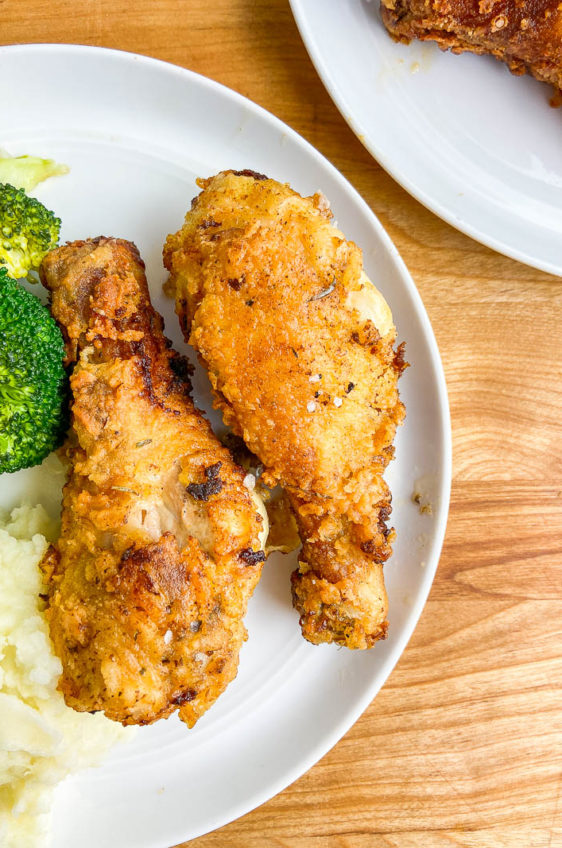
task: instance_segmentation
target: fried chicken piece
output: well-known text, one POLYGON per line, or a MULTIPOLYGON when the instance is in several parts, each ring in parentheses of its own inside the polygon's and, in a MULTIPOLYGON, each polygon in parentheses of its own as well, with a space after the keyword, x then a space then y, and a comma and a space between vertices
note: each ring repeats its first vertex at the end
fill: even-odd
POLYGON ((46 255, 40 278, 51 293, 53 314, 66 337, 68 363, 76 363, 71 378, 72 425, 66 452, 72 466, 64 491, 61 535, 42 563, 49 587, 48 615, 54 648, 64 667, 59 686, 68 705, 79 711, 99 711, 124 724, 148 724, 179 709, 180 718, 192 727, 236 675, 239 651, 247 635, 242 620, 262 567, 265 524, 262 507, 244 485, 244 475, 191 402, 185 361, 168 348, 161 319, 151 306, 143 265, 136 247, 128 241, 102 237, 66 245, 46 255))
POLYGON ((538 79, 562 89, 562 7, 558 0, 445 0, 381 0, 381 15, 386 28, 395 39, 408 42, 412 39, 435 41, 442 50, 451 49, 455 54, 467 51, 479 54, 491 54, 505 63, 514 74, 530 73, 538 79))
POLYGON ((284 185, 252 172, 229 172, 198 182, 203 192, 196 198, 181 230, 167 239, 163 254, 185 338, 196 348, 207 368, 224 420, 264 464, 266 485, 281 483, 288 493, 303 544, 297 571, 292 575, 293 597, 305 638, 314 643, 333 642, 352 648, 369 648, 386 633, 387 598, 383 578, 383 564, 391 552, 391 535, 385 524, 390 512, 390 493, 382 475, 393 454, 394 431, 405 413, 397 392, 397 379, 404 366, 401 348, 394 350, 395 330, 388 305, 363 272, 361 250, 330 223, 331 215, 322 194, 305 199, 284 185))

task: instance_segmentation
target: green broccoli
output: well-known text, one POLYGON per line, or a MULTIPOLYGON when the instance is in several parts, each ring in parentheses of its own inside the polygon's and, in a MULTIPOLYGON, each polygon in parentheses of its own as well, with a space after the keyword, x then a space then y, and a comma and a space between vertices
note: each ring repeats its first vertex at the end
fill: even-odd
POLYGON ((60 330, 47 309, 40 300, 8 276, 5 268, 0 267, 0 473, 11 472, 38 464, 54 449, 62 443, 68 426, 68 379, 63 366, 64 344, 60 330))
POLYGON ((59 164, 53 160, 25 155, 16 157, 7 156, 0 156, 0 183, 8 183, 13 186, 24 190, 28 192, 40 182, 50 177, 66 174, 69 170, 68 166, 59 164))
POLYGON ((23 190, 18 189, 7 183, 2 183, 0 187, 0 266, 5 266, 10 276, 17 279, 25 278, 30 270, 37 271, 46 252, 57 246, 61 221, 36 199, 28 196, 23 190))

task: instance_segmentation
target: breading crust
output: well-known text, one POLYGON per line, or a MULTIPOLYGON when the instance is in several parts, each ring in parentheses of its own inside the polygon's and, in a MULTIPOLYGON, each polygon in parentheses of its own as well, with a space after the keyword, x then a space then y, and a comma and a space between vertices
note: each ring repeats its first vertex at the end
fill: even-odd
POLYGON ((100 238, 66 245, 49 254, 42 265, 41 278, 51 293, 53 314, 66 335, 68 362, 72 364, 72 428, 65 450, 72 469, 64 490, 61 535, 44 560, 43 569, 48 580, 50 633, 64 669, 60 684, 67 704, 80 711, 103 710, 108 717, 126 724, 148 724, 178 709, 181 718, 191 727, 236 675, 239 649, 247 635, 241 618, 261 571, 263 520, 243 481, 244 475, 212 433, 208 423, 193 406, 185 364, 171 349, 162 332, 162 320, 151 306, 142 262, 134 245, 123 240, 100 238), (255 554, 255 561, 248 564, 248 552, 255 554))
POLYGON ((361 251, 330 223, 331 215, 322 194, 307 199, 274 180, 237 172, 224 172, 208 180, 200 180, 201 194, 195 199, 181 231, 168 237, 163 256, 176 297, 176 307, 186 339, 197 349, 207 369, 223 418, 265 466, 265 483, 285 487, 295 513, 303 545, 292 584, 294 603, 301 615, 302 634, 312 642, 332 641, 351 647, 368 648, 386 632, 387 600, 381 567, 390 555, 391 532, 385 525, 390 513, 390 493, 382 475, 393 454, 392 440, 405 411, 398 397, 397 379, 406 363, 394 347, 396 333, 388 306, 363 272, 361 251))
POLYGON ((467 51, 479 54, 490 54, 504 62, 514 74, 530 73, 538 79, 562 89, 562 8, 558 0, 381 0, 381 14, 384 24, 395 39, 408 42, 413 39, 435 41, 443 50, 450 49, 454 54, 467 51))

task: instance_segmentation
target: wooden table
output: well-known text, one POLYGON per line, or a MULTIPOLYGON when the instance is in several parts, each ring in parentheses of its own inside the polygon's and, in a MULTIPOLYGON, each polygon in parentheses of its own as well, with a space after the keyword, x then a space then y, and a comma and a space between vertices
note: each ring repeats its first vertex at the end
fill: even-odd
POLYGON ((235 89, 278 115, 326 155, 360 192, 383 223, 411 271, 430 315, 444 363, 452 413, 454 468, 450 518, 442 557, 430 598, 412 640, 382 691, 360 720, 326 757, 286 791, 236 822, 190 843, 193 848, 356 848, 449 846, 535 848, 562 846, 561 760, 562 754, 561 580, 556 578, 562 554, 562 281, 500 256, 452 229, 411 198, 379 167, 348 128, 320 82, 305 51, 286 0, 120 0, 4 0, 0 4, 2 42, 71 42, 108 46, 150 55, 190 68, 235 89))

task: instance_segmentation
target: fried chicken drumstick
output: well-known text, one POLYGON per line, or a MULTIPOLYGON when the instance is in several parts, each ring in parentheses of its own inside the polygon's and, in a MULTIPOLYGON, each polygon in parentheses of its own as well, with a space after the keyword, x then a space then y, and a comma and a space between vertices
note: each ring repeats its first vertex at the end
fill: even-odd
POLYGON ((334 642, 352 648, 369 648, 386 633, 387 598, 383 578, 383 564, 392 552, 386 522, 390 512, 390 493, 382 475, 393 454, 394 433, 404 414, 396 383, 403 367, 402 348, 394 351, 395 329, 388 305, 363 272, 361 251, 330 223, 331 215, 321 194, 305 199, 286 186, 252 172, 224 172, 198 183, 202 189, 180 231, 168 237, 163 253, 183 332, 205 362, 223 418, 265 465, 265 484, 286 487, 302 541, 298 570, 292 576, 294 606, 299 612, 303 636, 313 643, 334 642))
POLYGON ((66 245, 47 254, 41 270, 42 282, 51 291, 52 311, 66 338, 68 363, 75 363, 71 379, 72 426, 66 450, 72 469, 64 490, 61 537, 47 553, 42 565, 49 584, 48 614, 52 641, 64 667, 60 687, 68 705, 79 711, 100 711, 124 724, 148 724, 179 709, 180 718, 192 727, 236 675, 239 650, 247 634, 242 619, 261 571, 265 523, 262 506, 243 484, 244 473, 235 465, 189 397, 190 386, 182 359, 168 347, 160 318, 151 305, 142 261, 133 243, 102 237, 66 245))

